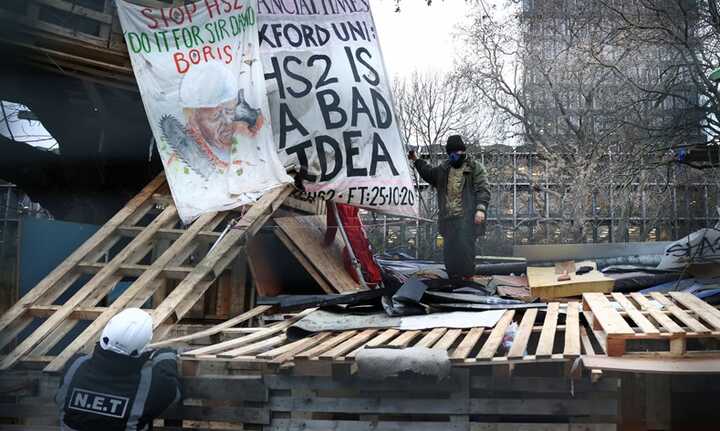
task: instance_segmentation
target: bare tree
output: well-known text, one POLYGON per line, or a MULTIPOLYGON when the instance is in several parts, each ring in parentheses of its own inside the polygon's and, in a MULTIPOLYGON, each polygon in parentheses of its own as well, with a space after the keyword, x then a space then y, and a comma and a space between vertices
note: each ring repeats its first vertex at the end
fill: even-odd
MULTIPOLYGON (((605 200, 613 213, 610 224, 623 237, 637 201, 635 194, 647 176, 644 172, 665 162, 665 149, 699 134, 699 117, 688 120, 688 106, 683 106, 685 115, 667 116, 668 109, 656 91, 666 83, 652 76, 645 80, 653 86, 644 88, 628 77, 648 76, 648 71, 661 69, 674 62, 674 58, 658 56, 663 45, 637 39, 631 41, 622 35, 622 22, 599 0, 569 2, 559 1, 523 2, 524 10, 515 2, 498 3, 499 9, 483 2, 475 11, 473 23, 464 32, 469 47, 460 71, 463 78, 511 124, 520 139, 533 147, 547 164, 554 186, 534 182, 533 188, 553 194, 559 202, 553 209, 561 219, 572 220, 564 239, 583 243, 587 238, 587 228, 598 222, 594 214, 598 199, 605 200), (622 221, 613 226, 614 218, 622 221)), ((646 11, 632 11, 646 22, 654 22, 654 16, 646 11)), ((692 88, 692 80, 684 80, 682 85, 692 88)))

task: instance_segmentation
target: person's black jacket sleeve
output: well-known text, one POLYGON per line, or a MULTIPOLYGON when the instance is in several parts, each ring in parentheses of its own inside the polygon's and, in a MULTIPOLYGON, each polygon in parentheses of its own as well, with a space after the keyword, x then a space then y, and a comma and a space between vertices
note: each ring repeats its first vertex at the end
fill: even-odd
POLYGON ((181 390, 177 367, 177 354, 173 349, 163 348, 152 353, 149 360, 152 361, 152 378, 149 392, 143 415, 144 418, 151 419, 159 417, 171 404, 180 400, 181 396, 181 390))
POLYGON ((414 162, 414 167, 418 172, 421 178, 433 187, 437 187, 438 177, 439 171, 439 167, 431 167, 425 160, 417 158, 414 162))
POLYGON ((490 201, 491 196, 488 185, 487 173, 481 162, 475 160, 473 168, 473 190, 475 194, 476 210, 486 212, 490 201))

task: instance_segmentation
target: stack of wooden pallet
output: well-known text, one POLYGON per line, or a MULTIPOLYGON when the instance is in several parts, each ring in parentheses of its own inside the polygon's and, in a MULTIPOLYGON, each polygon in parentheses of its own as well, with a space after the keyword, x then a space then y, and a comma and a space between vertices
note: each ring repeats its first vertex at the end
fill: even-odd
MULTIPOLYGON (((247 239, 259 230, 292 191, 292 186, 279 187, 267 193, 243 214, 236 212, 210 213, 202 216, 189 226, 182 226, 175 207, 168 195, 164 176, 159 176, 147 186, 107 223, 0 318, 0 349, 10 345, 19 334, 29 329, 30 333, 0 361, 0 369, 7 369, 20 362, 45 364, 45 371, 58 372, 74 353, 91 347, 110 318, 125 307, 140 307, 152 298, 154 307, 149 311, 154 319, 156 338, 162 338, 170 327, 186 315, 211 287, 215 281, 239 254, 247 239), (134 281, 107 306, 100 306, 123 278, 134 281), (63 351, 51 356, 54 349, 76 326, 81 331, 63 351)), ((221 302, 226 301, 236 291, 228 285, 221 302)))

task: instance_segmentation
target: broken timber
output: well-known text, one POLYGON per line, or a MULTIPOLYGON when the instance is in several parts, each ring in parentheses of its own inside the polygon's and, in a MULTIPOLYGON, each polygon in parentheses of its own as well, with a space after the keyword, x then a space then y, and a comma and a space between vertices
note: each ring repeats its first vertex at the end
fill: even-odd
POLYGON ((165 277, 180 280, 179 284, 151 311, 157 336, 165 332, 191 310, 226 267, 237 257, 248 238, 256 233, 280 206, 293 189, 291 185, 276 188, 264 194, 237 222, 230 220, 232 212, 205 214, 188 227, 182 228, 176 209, 160 192, 167 189, 164 176, 160 175, 149 184, 108 222, 3 315, 0 319, 0 348, 5 347, 40 314, 47 319, 5 356, 0 363, 0 369, 5 370, 22 361, 50 362, 44 370, 57 373, 74 353, 91 348, 105 324, 119 311, 126 307, 140 307, 153 297, 165 277), (47 357, 50 350, 78 324, 72 317, 94 320, 56 357, 47 357), (128 275, 129 267, 138 278, 107 307, 97 307, 124 276, 128 275), (60 306, 54 303, 66 292, 71 292, 83 274, 94 274, 60 306), (173 241, 165 250, 152 253, 160 239, 173 241), (208 241, 194 241, 198 237, 211 238, 218 235, 212 248, 208 241), (114 248, 121 247, 107 263, 101 261, 114 248), (231 225, 224 236, 213 231, 231 225), (121 241, 128 236, 128 232, 133 233, 127 245, 121 241), (147 218, 153 218, 146 226, 142 224, 147 218))

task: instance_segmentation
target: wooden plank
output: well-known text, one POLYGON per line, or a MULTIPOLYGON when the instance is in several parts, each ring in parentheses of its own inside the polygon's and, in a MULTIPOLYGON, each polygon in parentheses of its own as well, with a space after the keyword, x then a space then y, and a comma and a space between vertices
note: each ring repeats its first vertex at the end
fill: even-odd
POLYGON ((112 15, 71 3, 60 0, 34 0, 35 2, 46 5, 80 16, 85 17, 104 24, 112 24, 112 15))
MULTIPOLYGON (((157 234, 158 238, 170 240, 175 240, 181 236, 187 229, 181 229, 167 228, 165 229, 159 229, 157 234)), ((136 237, 144 228, 140 226, 119 226, 117 232, 121 235, 127 237, 136 237)), ((207 230, 205 230, 198 233, 196 237, 196 241, 206 242, 211 243, 215 241, 220 237, 220 233, 207 230)))
POLYGON ((516 310, 506 310, 493 329, 476 357, 479 360, 489 360, 493 358, 503 338, 508 326, 512 321, 515 311, 516 310))
POLYGON ((273 364, 281 364, 293 360, 296 354, 306 350, 311 347, 317 345, 332 335, 330 332, 322 332, 310 337, 304 339, 299 343, 283 353, 273 358, 270 362, 273 364))
POLYGON ((333 348, 356 335, 359 331, 354 330, 350 331, 345 331, 335 335, 329 339, 324 341, 318 345, 295 355, 295 359, 308 359, 320 356, 323 353, 333 348))
POLYGON ((583 348, 584 352, 584 355, 590 356, 594 356, 596 354, 586 330, 583 326, 580 330, 580 335, 583 348))
POLYGON ((263 314, 272 307, 264 305, 262 306, 258 306, 244 313, 212 327, 195 333, 156 342, 149 345, 150 348, 158 348, 175 344, 183 343, 200 338, 207 337, 217 334, 249 320, 263 314))
MULTIPOLYGON (((129 264, 122 264, 118 269, 118 273, 124 276, 139 277, 147 270, 151 269, 151 265, 129 264)), ((194 269, 191 267, 179 267, 166 267, 161 270, 161 276, 168 279, 181 280, 194 269)), ((96 262, 89 262, 85 261, 78 264, 77 268, 84 273, 93 274, 99 272, 107 264, 96 262)))
POLYGON ((273 325, 260 332, 250 334, 246 336, 224 341, 219 343, 183 352, 183 356, 194 356, 214 354, 218 352, 225 351, 246 345, 256 341, 264 339, 281 332, 285 330, 316 309, 308 309, 291 318, 273 325))
POLYGON ((84 260, 94 249, 114 234, 118 226, 122 224, 138 210, 152 195, 158 189, 165 183, 165 176, 161 174, 148 184, 104 225, 60 264, 54 269, 41 281, 18 301, 0 317, 0 333, 9 328, 17 328, 13 323, 24 314, 28 306, 34 303, 42 297, 58 298, 70 284, 60 282, 67 279, 70 273, 80 261, 84 260))
MULTIPOLYGON (((559 281, 554 267, 528 267, 527 272, 528 284, 530 288, 532 296, 547 299, 576 296, 589 292, 594 292, 607 293, 611 292, 614 286, 614 280, 606 276, 595 269, 587 273, 580 275, 573 273, 568 274, 571 280, 563 281, 559 281)), ((595 262, 578 262, 576 266, 589 266, 596 267, 595 262)))
POLYGON ((167 297, 152 313, 155 328, 173 316, 176 322, 181 319, 198 299, 202 297, 210 284, 201 282, 207 278, 213 279, 227 267, 240 251, 239 247, 243 241, 257 232, 280 206, 285 198, 293 189, 293 185, 285 185, 271 190, 263 195, 247 212, 233 228, 228 231, 226 235, 215 244, 213 249, 199 262, 195 268, 167 297))
POLYGON ((526 350, 529 339, 533 331, 534 325, 538 311, 539 310, 534 308, 532 309, 526 309, 512 345, 508 353, 508 358, 518 359, 524 357, 526 354, 526 350))
POLYGON ((326 359, 333 360, 338 358, 355 349, 369 340, 378 332, 377 329, 366 329, 351 338, 328 351, 320 355, 320 359, 326 359))
MULTIPOLYGON (((120 265, 134 253, 151 241, 156 230, 177 216, 177 210, 173 205, 165 209, 143 232, 135 238, 124 248, 99 272, 92 278, 70 298, 64 303, 62 307, 46 320, 29 336, 14 349, 0 364, 0 369, 4 370, 14 365, 21 357, 29 352, 70 315, 73 309, 81 304, 87 297, 95 295, 102 298, 113 289, 114 285, 107 283, 108 279, 112 276, 120 265)), ((97 304, 84 304, 88 306, 97 304)))
POLYGON ((241 347, 223 352, 218 353, 217 356, 223 358, 230 358, 253 354, 278 345, 286 341, 287 337, 284 333, 280 335, 241 347))
MULTIPOLYGON (((119 296, 115 299, 106 312, 93 321, 61 354, 45 368, 45 372, 59 372, 64 366, 66 361, 84 346, 96 339, 104 327, 110 319, 125 308, 136 296, 140 296, 143 303, 152 296, 154 289, 158 287, 157 277, 161 274, 164 267, 182 250, 190 245, 199 231, 205 228, 214 218, 217 213, 208 213, 201 216, 188 228, 184 234, 180 237, 157 258, 148 269, 119 296)), ((176 211, 173 205, 168 207, 163 211, 176 211)), ((134 238, 140 238, 144 232, 134 238)))
POLYGON ((272 297, 283 293, 283 285, 276 263, 277 259, 274 254, 273 244, 276 240, 269 234, 260 233, 249 240, 246 249, 246 254, 249 266, 255 285, 258 296, 272 297))
POLYGON ((362 345, 358 348, 352 352, 346 355, 346 358, 354 358, 360 350, 366 347, 375 347, 383 345, 388 342, 400 333, 400 331, 396 329, 387 329, 382 332, 372 339, 368 341, 365 345, 362 345))
POLYGON ((575 357, 579 356, 581 351, 580 336, 580 322, 579 317, 580 307, 580 303, 576 302, 572 302, 567 304, 565 332, 565 339, 563 352, 563 356, 570 357, 575 357))
POLYGON ((397 347, 404 348, 409 346, 410 344, 422 331, 414 330, 412 331, 403 331, 400 336, 399 336, 388 343, 388 346, 393 347, 397 347))
POLYGON ((202 376, 185 376, 181 377, 184 398, 189 399, 220 400, 261 402, 267 402, 269 398, 268 389, 264 383, 262 376, 231 375, 225 376, 204 375, 202 376))
POLYGON ((284 217, 275 219, 278 226, 296 246, 318 272, 325 277, 330 286, 340 293, 360 291, 360 285, 354 281, 345 269, 342 259, 342 252, 344 245, 338 234, 332 244, 328 246, 324 246, 324 240, 326 228, 325 222, 321 216, 306 216, 302 217, 284 217))
POLYGON ((439 341, 432 346, 433 349, 445 350, 449 350, 457 339, 461 336, 463 330, 459 329, 449 329, 442 337, 439 341))
POLYGON ((479 340, 482 334, 483 334, 484 328, 477 327, 470 329, 456 349, 452 353, 449 358, 453 361, 464 361, 469 355, 479 340))
MULTIPOLYGON (((79 307, 71 311, 73 312, 68 317, 68 319, 79 320, 93 320, 108 309, 105 307, 79 307)), ((61 307, 60 305, 32 305, 27 310, 28 315, 34 317, 45 318, 49 317, 61 307)))
POLYGON ((583 363, 585 367, 589 368, 623 372, 661 374, 720 374, 720 361, 716 358, 673 358, 669 357, 657 358, 641 358, 594 356, 591 357, 587 356, 583 358, 583 363))
POLYGON ((259 359, 264 359, 269 360, 288 353, 292 352, 296 353, 307 349, 310 345, 314 345, 321 339, 327 338, 331 334, 328 332, 323 332, 311 337, 306 337, 287 344, 285 344, 274 349, 255 355, 259 359))
POLYGON ((314 266, 302 252, 298 246, 283 232, 278 229, 275 229, 274 233, 288 249, 318 284, 325 293, 333 294, 338 292, 325 278, 314 266))
POLYGON ((585 293, 583 296, 583 302, 589 307, 593 314, 595 321, 599 323, 605 333, 609 335, 631 335, 635 333, 632 329, 617 311, 613 307, 607 298, 601 293, 585 293))
POLYGON ((643 309, 649 313, 652 318, 653 318, 671 334, 683 334, 686 332, 664 313, 655 306, 642 294, 638 292, 632 292, 631 296, 643 309))
POLYGON ((447 328, 434 328, 429 332, 415 344, 415 347, 425 347, 429 348, 433 346, 435 342, 441 338, 447 331, 447 328))
POLYGON ((614 292, 612 295, 616 302, 620 304, 630 317, 638 326, 643 334, 659 334, 660 331, 642 314, 634 306, 622 293, 614 292))
POLYGON ((651 297, 661 304, 679 320, 685 324, 691 331, 699 333, 708 333, 712 331, 697 320, 684 310, 676 305, 664 295, 658 292, 650 292, 651 297))
POLYGON ((536 351, 536 358, 546 358, 552 356, 556 330, 558 314, 559 312, 559 303, 553 302, 548 304, 542 330, 539 339, 536 351))
POLYGON ((720 329, 720 311, 690 293, 684 292, 669 292, 670 296, 676 301, 693 311, 702 319, 711 325, 716 329, 720 329))

